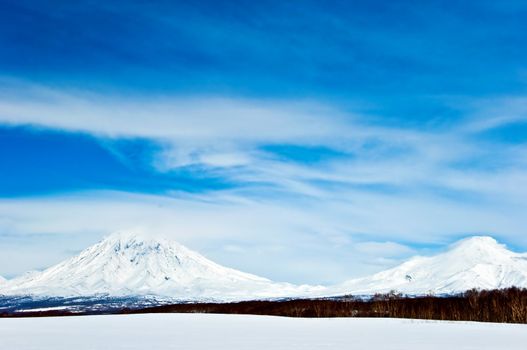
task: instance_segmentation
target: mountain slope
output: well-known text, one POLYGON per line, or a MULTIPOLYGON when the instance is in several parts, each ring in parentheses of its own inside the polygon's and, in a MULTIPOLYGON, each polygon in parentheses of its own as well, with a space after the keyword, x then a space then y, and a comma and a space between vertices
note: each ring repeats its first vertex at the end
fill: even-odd
POLYGON ((485 289, 503 288, 512 286, 527 287, 527 254, 516 253, 508 250, 491 237, 476 236, 461 240, 451 246, 446 252, 431 257, 415 257, 396 267, 367 277, 350 280, 332 289, 334 293, 368 294, 388 292, 392 290, 410 294, 424 294, 432 292, 438 294, 459 292, 474 288, 485 289))
POLYGON ((306 286, 300 287, 285 283, 275 283, 263 278, 219 265, 175 242, 162 239, 147 238, 131 234, 114 234, 82 252, 78 255, 41 272, 27 274, 9 281, 2 286, 0 293, 11 295, 39 295, 58 296, 103 294, 116 295, 158 295, 187 300, 198 300, 207 299, 230 300, 277 297, 302 294, 312 289, 306 286))

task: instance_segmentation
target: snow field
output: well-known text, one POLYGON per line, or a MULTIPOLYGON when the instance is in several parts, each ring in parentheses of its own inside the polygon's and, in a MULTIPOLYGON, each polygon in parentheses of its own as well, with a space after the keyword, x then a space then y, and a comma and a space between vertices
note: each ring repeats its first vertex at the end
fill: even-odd
POLYGON ((116 315, 40 318, 0 319, 0 349, 38 350, 131 349, 252 349, 256 350, 283 349, 369 349, 400 349, 409 350, 440 349, 478 349, 524 349, 527 342, 527 325, 459 322, 450 322, 392 319, 343 318, 323 319, 305 319, 262 316, 197 314, 147 314, 143 315, 116 315))

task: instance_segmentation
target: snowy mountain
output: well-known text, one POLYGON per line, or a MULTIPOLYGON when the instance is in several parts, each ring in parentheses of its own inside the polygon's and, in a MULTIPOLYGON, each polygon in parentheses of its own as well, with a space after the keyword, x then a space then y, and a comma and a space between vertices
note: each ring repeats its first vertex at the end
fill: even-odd
POLYGON ((6 280, 4 277, 0 276, 0 284, 4 283, 6 280))
POLYGON ((0 294, 9 295, 31 295, 64 296, 105 294, 114 295, 156 295, 185 300, 236 300, 280 297, 302 295, 317 289, 313 287, 292 285, 285 283, 276 283, 264 278, 221 266, 175 242, 163 239, 157 239, 131 234, 120 233, 112 235, 82 252, 78 255, 43 271, 30 273, 8 281, 0 289, 0 294))
POLYGON ((491 237, 475 236, 460 241, 450 246, 447 251, 437 255, 428 257, 415 257, 394 268, 373 275, 368 277, 351 280, 331 289, 333 294, 362 294, 385 293, 393 290, 409 294, 425 294, 431 292, 437 294, 459 292, 474 288, 485 289, 503 288, 512 286, 527 287, 527 254, 523 254, 512 252, 491 237))
POLYGON ((394 268, 366 277, 350 280, 336 286, 326 287, 276 283, 267 279, 219 265, 173 241, 143 237, 138 235, 121 233, 110 236, 72 258, 40 272, 31 272, 10 280, 0 282, 0 295, 21 296, 25 295, 57 297, 106 295, 115 296, 159 296, 178 300, 201 301, 207 300, 226 301, 290 297, 336 296, 345 294, 366 295, 396 291, 414 295, 431 293, 440 294, 454 293, 474 288, 486 289, 503 288, 511 286, 527 287, 527 255, 510 251, 490 237, 473 237, 462 240, 450 246, 448 250, 435 256, 413 258, 394 268))

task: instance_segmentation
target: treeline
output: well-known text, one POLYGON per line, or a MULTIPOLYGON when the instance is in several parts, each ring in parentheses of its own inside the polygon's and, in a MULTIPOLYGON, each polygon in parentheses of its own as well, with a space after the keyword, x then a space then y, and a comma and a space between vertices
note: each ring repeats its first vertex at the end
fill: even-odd
POLYGON ((37 317, 105 314, 166 313, 209 313, 267 315, 297 317, 379 317, 488 322, 515 323, 527 323, 527 289, 513 288, 494 290, 471 290, 461 294, 450 296, 424 296, 414 297, 393 293, 376 295, 368 299, 357 298, 352 296, 320 299, 299 299, 272 301, 251 301, 228 303, 185 303, 148 307, 113 306, 106 308, 93 309, 30 311, 32 310, 5 311, 0 310, 0 317, 37 317))
POLYGON ((376 295, 369 299, 362 299, 350 297, 329 299, 301 299, 281 301, 251 301, 231 303, 203 303, 167 305, 130 311, 130 313, 210 313, 268 315, 298 317, 380 317, 467 321, 518 323, 527 323, 527 289, 513 288, 497 290, 471 290, 459 295, 445 297, 433 296, 410 297, 395 293, 376 295))

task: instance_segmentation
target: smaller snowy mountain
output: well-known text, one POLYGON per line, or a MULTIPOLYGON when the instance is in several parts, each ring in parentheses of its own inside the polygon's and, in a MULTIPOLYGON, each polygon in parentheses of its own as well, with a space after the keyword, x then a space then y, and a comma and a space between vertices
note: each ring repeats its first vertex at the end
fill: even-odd
POLYGON ((367 277, 350 280, 332 289, 334 294, 347 294, 364 295, 394 291, 410 294, 445 294, 465 291, 473 288, 482 289, 494 289, 514 286, 527 288, 527 254, 516 253, 511 251, 491 237, 481 236, 475 236, 458 241, 450 246, 448 250, 435 256, 423 257, 415 257, 394 268, 367 277))
POLYGON ((110 236, 76 256, 43 271, 30 273, 8 281, 0 286, 0 294, 11 295, 74 296, 87 296, 99 294, 106 294, 114 296, 127 295, 155 295, 184 300, 238 300, 281 297, 302 295, 317 289, 309 286, 297 286, 286 283, 276 283, 267 279, 219 265, 175 242, 164 239, 157 239, 134 234, 120 233, 110 236))
POLYGON ((5 281, 6 283, 6 279, 4 277, 0 276, 0 284, 4 283, 5 281))

